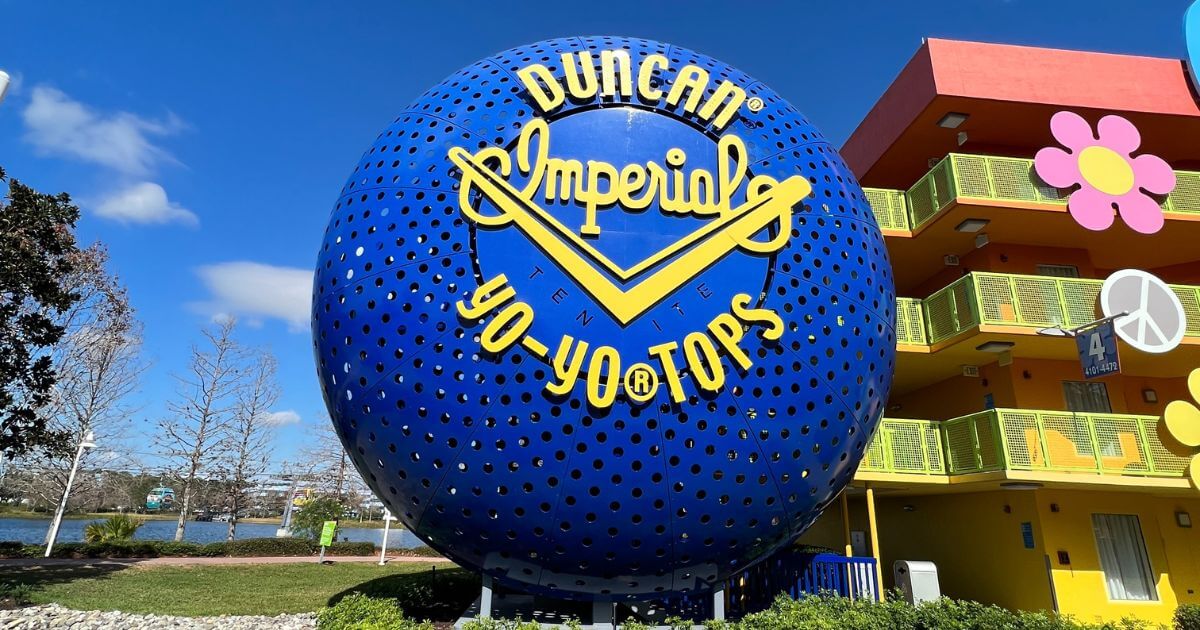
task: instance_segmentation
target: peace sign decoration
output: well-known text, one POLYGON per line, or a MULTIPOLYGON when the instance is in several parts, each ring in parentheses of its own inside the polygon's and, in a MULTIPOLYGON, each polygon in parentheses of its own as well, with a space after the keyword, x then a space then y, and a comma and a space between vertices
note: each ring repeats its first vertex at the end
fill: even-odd
POLYGON ((1112 274, 1107 278, 1102 287, 1100 297, 1101 310, 1106 317, 1116 317, 1115 329, 1118 336, 1135 349, 1148 353, 1159 354, 1171 351, 1181 343, 1187 328, 1186 314, 1178 295, 1163 281, 1150 273, 1135 269, 1125 269, 1112 274))

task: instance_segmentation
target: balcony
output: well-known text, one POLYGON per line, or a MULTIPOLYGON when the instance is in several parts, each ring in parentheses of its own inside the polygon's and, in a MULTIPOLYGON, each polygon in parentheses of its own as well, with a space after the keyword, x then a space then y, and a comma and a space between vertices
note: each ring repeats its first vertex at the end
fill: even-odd
MULTIPOLYGON (((1005 331, 1032 334, 1038 329, 1057 326, 1072 327, 1088 323, 1097 318, 1096 303, 1103 281, 1099 280, 980 272, 974 272, 964 276, 925 299, 899 298, 897 302, 897 339, 899 344, 937 346, 969 330, 981 327, 1004 327, 1005 331)), ((1200 337, 1200 287, 1188 285, 1171 285, 1172 290, 1178 295, 1187 315, 1187 337, 1200 337)))
POLYGON ((928 420, 884 418, 868 448, 859 470, 903 474, 930 475, 946 475, 941 422, 928 420))
MULTIPOLYGON (((1003 206, 1019 206, 1032 204, 1065 207, 1066 199, 1059 189, 1044 184, 1034 173, 1033 160, 1027 159, 960 154, 949 154, 907 191, 864 188, 864 192, 873 209, 881 229, 916 233, 956 202, 1003 206)), ((1200 217, 1200 172, 1177 171, 1177 188, 1160 204, 1165 212, 1200 217)))
POLYGON ((1160 442, 1156 430, 1157 417, 1116 414, 1096 414, 1016 409, 994 409, 942 422, 905 419, 884 419, 867 451, 856 478, 871 481, 888 481, 890 476, 903 475, 904 482, 955 483, 972 482, 972 474, 995 473, 989 477, 1128 485, 1131 477, 1166 480, 1166 484, 1147 480, 1145 484, 1187 487, 1186 471, 1188 460, 1172 453, 1160 442))

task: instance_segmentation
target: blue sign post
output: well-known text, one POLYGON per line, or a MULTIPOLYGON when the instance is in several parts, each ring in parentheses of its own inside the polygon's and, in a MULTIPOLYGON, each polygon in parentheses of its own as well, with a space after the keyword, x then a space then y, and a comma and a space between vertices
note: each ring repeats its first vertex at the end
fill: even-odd
POLYGON ((1109 321, 1078 333, 1076 339, 1079 356, 1085 379, 1091 379, 1101 377, 1120 372, 1120 368, 1118 350, 1113 322, 1109 321))

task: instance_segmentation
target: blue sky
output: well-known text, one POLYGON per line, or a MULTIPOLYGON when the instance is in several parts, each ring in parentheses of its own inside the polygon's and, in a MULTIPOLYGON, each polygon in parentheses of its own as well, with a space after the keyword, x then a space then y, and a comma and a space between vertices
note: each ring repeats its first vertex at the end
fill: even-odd
POLYGON ((276 411, 294 413, 298 420, 281 426, 276 460, 294 455, 308 425, 324 420, 306 325, 311 267, 336 193, 358 157, 382 127, 420 93, 464 65, 512 46, 563 35, 629 35, 656 39, 696 49, 738 66, 787 98, 840 145, 926 36, 1183 58, 1182 15, 1189 1, 1009 0, 806 2, 601 2, 588 9, 580 2, 396 3, 196 3, 23 2, 0 0, 0 66, 16 79, 0 109, 0 162, 10 174, 46 192, 69 191, 83 207, 80 241, 104 240, 146 327, 146 356, 154 362, 143 380, 135 431, 146 431, 161 414, 200 328, 219 312, 239 316, 244 342, 269 346, 279 358, 283 397, 276 411))

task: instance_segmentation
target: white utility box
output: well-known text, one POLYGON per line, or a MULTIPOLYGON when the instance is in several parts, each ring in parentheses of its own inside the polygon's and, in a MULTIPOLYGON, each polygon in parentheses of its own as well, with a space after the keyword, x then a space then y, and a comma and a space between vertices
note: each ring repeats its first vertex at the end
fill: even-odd
POLYGON ((922 561, 899 560, 893 563, 894 585, 901 590, 907 602, 914 605, 924 602, 938 599, 941 595, 936 565, 932 562, 922 561))

